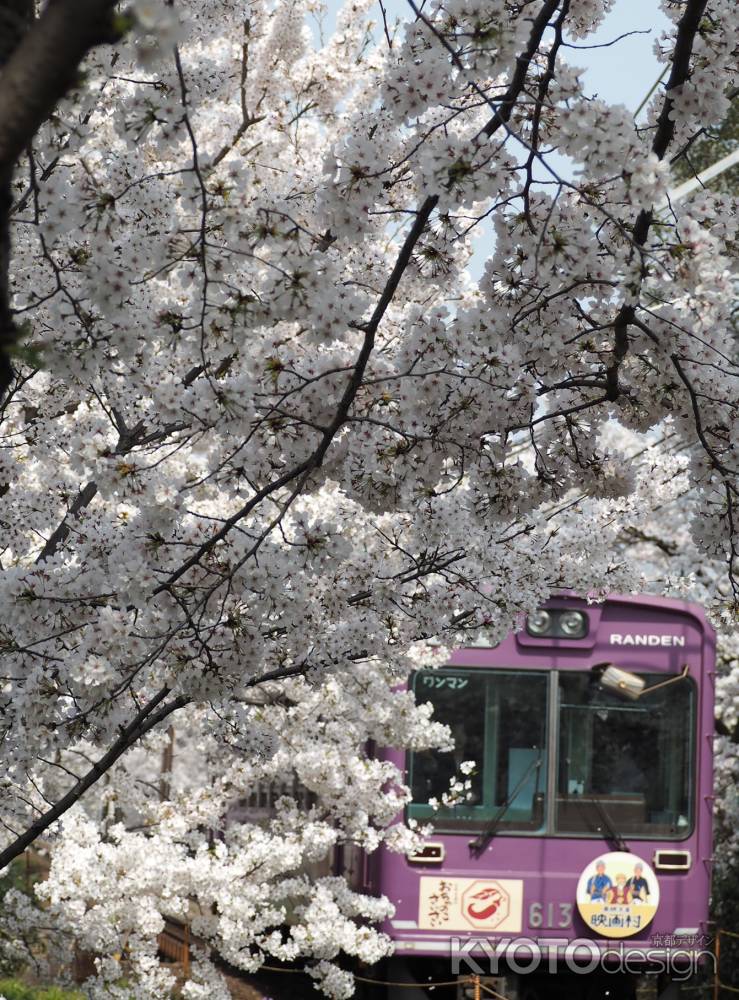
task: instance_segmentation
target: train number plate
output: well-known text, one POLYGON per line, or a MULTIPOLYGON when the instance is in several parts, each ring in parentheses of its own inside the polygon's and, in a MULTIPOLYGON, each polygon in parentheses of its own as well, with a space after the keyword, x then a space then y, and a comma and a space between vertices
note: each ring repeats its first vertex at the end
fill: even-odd
POLYGON ((528 927, 533 928, 544 928, 548 929, 557 928, 567 928, 572 926, 574 904, 567 902, 549 903, 533 902, 529 905, 528 916, 528 927))

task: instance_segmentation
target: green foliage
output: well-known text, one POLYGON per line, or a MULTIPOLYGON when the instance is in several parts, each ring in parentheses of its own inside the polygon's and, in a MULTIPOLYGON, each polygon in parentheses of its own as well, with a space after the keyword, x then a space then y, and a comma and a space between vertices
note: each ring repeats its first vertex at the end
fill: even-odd
POLYGON ((10 889, 15 889, 21 891, 25 891, 26 883, 25 862, 24 858, 16 858, 8 867, 0 878, 0 901, 10 889))
POLYGON ((136 24, 136 18, 134 14, 130 12, 125 12, 121 13, 112 13, 112 30, 117 39, 123 38, 136 24))
MULTIPOLYGON (((30 850, 20 857, 15 859, 4 871, 0 880, 0 906, 4 905, 4 898, 9 891, 16 891, 25 894, 35 907, 39 905, 33 890, 34 885, 45 877, 48 864, 37 852, 30 850)), ((14 949, 6 950, 5 931, 0 936, 0 977, 9 977, 20 973, 23 963, 19 963, 14 949)), ((33 949, 40 944, 36 933, 29 933, 25 940, 27 946, 33 949)), ((10 994, 3 994, 4 979, 0 983, 0 998, 6 995, 6 1000, 11 1000, 10 994)))
MULTIPOLYGON (((739 931, 739 874, 733 866, 723 866, 714 877, 712 907, 714 919, 717 927, 734 932, 739 931)), ((739 940, 730 936, 723 936, 721 943, 720 978, 723 983, 735 989, 739 987, 739 940)), ((728 998, 728 992, 722 991, 721 998, 728 998)))
POLYGON ((46 867, 39 855, 32 851, 28 855, 24 855, 15 859, 5 870, 0 878, 0 903, 7 892, 14 889, 24 893, 34 900, 33 886, 45 877, 46 867))
POLYGON ((82 1000, 82 994, 77 991, 72 991, 54 987, 31 986, 17 979, 1 979, 0 984, 0 996, 8 1000, 82 1000))
POLYGON ((7 349, 11 357, 32 368, 38 369, 43 367, 43 348, 41 345, 16 342, 7 349))

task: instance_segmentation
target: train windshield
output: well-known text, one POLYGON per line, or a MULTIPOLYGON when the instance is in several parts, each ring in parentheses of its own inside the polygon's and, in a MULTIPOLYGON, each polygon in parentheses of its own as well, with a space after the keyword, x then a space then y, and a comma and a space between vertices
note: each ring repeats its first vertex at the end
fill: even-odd
MULTIPOLYGON (((559 749, 555 823, 557 832, 577 834, 613 829, 620 835, 675 838, 690 834, 695 689, 691 682, 672 684, 635 702, 625 702, 599 688, 588 675, 577 672, 559 674, 559 749)), ((665 679, 663 675, 642 675, 649 686, 665 679)))
POLYGON ((469 670, 419 671, 412 679, 417 702, 432 702, 435 717, 450 727, 456 747, 452 753, 420 752, 411 754, 409 779, 413 795, 410 816, 421 819, 433 819, 438 830, 479 830, 494 822, 498 830, 537 832, 544 827, 547 764, 546 735, 548 677, 546 673, 520 672, 469 670), (467 761, 474 766, 467 779, 471 787, 455 795, 450 789, 455 781, 465 782, 464 767, 467 761))
MULTIPOLYGON (((412 682, 417 701, 433 703, 434 718, 450 726, 456 747, 452 752, 420 751, 409 755, 409 780, 413 800, 408 813, 413 818, 432 821, 439 832, 493 829, 498 832, 599 837, 608 836, 682 839, 691 833, 696 689, 692 682, 672 684, 631 703, 600 688, 590 672, 560 671, 552 688, 549 672, 450 668, 416 673, 412 682), (547 733, 550 691, 558 697, 556 732, 547 733), (550 754, 554 754, 554 767, 547 768, 550 754), (466 777, 464 763, 473 769, 466 777)), ((664 679, 664 675, 642 675, 648 686, 664 679)))

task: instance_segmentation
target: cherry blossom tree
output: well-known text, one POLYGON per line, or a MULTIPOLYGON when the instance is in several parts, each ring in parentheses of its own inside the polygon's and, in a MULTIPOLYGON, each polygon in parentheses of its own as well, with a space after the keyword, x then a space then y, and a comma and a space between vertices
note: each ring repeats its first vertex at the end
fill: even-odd
POLYGON ((368 753, 371 744, 443 746, 449 735, 398 687, 415 663, 442 662, 450 645, 506 633, 553 591, 690 590, 696 560, 706 567, 704 597, 719 621, 730 618, 737 599, 736 354, 731 317, 737 229, 736 197, 711 191, 671 206, 670 171, 707 127, 724 117, 735 89, 739 16, 733 0, 664 0, 673 27, 655 45, 668 73, 642 124, 583 90, 576 54, 612 5, 608 0, 412 0, 400 25, 372 0, 350 0, 326 33, 319 0, 52 1, 39 14, 30 0, 0 0, 5 33, 0 59, 0 517, 2 521, 2 866, 43 836, 54 850, 43 913, 16 896, 4 908, 5 935, 19 949, 28 928, 51 922, 100 956, 92 996, 167 996, 172 980, 157 963, 155 938, 165 912, 190 916, 204 946, 184 995, 226 996, 214 956, 250 970, 270 956, 307 959, 321 988, 335 997, 351 995, 351 977, 336 964, 342 954, 373 962, 388 945, 367 923, 386 910, 333 875, 309 877, 305 868, 339 846, 408 848, 415 833, 392 822, 407 794, 400 775, 368 753), (267 826, 225 824, 228 810, 259 781, 295 775, 308 797, 285 794, 267 826), (638 546, 656 547, 650 521, 685 496, 676 530, 694 562, 668 572, 644 559, 638 546), (150 767, 174 724, 182 763, 161 783, 150 767), (487 250, 479 279, 469 265, 481 243, 487 250))

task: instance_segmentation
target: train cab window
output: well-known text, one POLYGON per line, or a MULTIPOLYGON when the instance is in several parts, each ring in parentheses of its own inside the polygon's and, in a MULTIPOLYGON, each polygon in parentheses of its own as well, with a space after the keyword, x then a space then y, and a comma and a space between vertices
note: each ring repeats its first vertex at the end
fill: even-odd
MULTIPOLYGON (((695 688, 692 683, 674 684, 634 702, 625 702, 598 687, 589 674, 564 672, 559 675, 560 721, 556 805, 556 832, 591 835, 598 831, 610 834, 676 839, 687 837, 692 830, 692 770, 694 755, 695 688)), ((644 675, 648 686, 664 679, 664 675, 644 675)))
POLYGON ((433 819, 437 831, 456 831, 481 830, 493 822, 500 831, 543 832, 545 819, 546 765, 547 675, 543 673, 448 669, 417 672, 412 679, 417 702, 431 702, 434 707, 434 718, 450 727, 456 748, 447 754, 436 751, 410 753, 409 758, 409 781, 414 799, 408 813, 414 819, 433 819), (467 797, 447 805, 450 781, 461 776, 460 765, 466 761, 475 762, 467 797))

